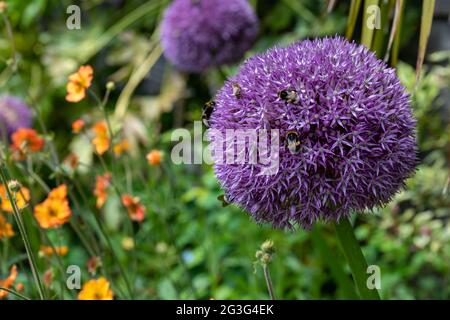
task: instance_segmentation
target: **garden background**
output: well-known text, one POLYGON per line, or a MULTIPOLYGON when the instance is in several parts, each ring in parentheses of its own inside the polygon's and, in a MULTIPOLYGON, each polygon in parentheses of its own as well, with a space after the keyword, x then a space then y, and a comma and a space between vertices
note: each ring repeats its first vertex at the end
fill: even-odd
MULTIPOLYGON (((275 297, 285 299, 348 299, 357 297, 348 266, 340 250, 332 225, 319 223, 309 230, 282 231, 267 225, 258 225, 242 210, 232 205, 224 207, 218 198, 222 193, 211 166, 206 164, 176 165, 171 160, 173 129, 186 128, 194 134, 192 121, 201 120, 203 104, 212 98, 227 76, 235 74, 239 63, 197 74, 182 73, 164 59, 159 41, 159 24, 168 0, 93 0, 87 1, 9 0, 0 23, 0 95, 19 96, 33 111, 33 127, 45 141, 43 150, 19 160, 11 150, 8 136, 0 145, 2 176, 16 180, 30 191, 29 203, 20 208, 21 227, 3 204, 9 198, 4 187, 2 195, 3 226, 11 224, 14 235, 0 234, 0 283, 4 288, 15 264, 18 272, 5 299, 39 298, 41 294, 50 299, 76 299, 80 290, 68 288, 68 266, 79 266, 81 273, 81 284, 103 277, 109 282, 115 299, 268 299, 263 269, 255 255, 266 238, 273 240, 274 250, 269 266, 275 297), (67 197, 72 214, 70 221, 55 229, 43 229, 32 213, 46 197, 48 192, 64 183, 67 187, 67 197), (78 104, 66 101, 66 79, 82 65, 91 65, 94 73, 89 95, 78 104), (107 152, 100 156, 92 138, 106 113, 114 135, 107 152), (122 198, 125 193, 145 208, 145 216, 129 220, 129 208, 122 198), (80 29, 69 30, 67 7, 77 4, 81 9, 80 29), (31 252, 42 289, 40 294, 30 266, 31 252), (78 130, 72 126, 76 120, 83 129, 78 130), (26 241, 20 236, 22 227, 27 235, 26 241), (105 203, 99 206, 98 199, 105 196, 105 203)), ((449 119, 450 95, 450 1, 437 1, 431 14, 425 15, 423 1, 401 1, 401 17, 388 60, 411 95, 413 112, 418 122, 419 164, 415 175, 407 181, 407 188, 385 207, 368 214, 353 216, 352 223, 368 264, 379 266, 381 273, 381 297, 385 299, 448 299, 450 295, 450 206, 449 189, 450 134, 449 119), (416 83, 416 61, 421 52, 421 28, 432 15, 433 21, 422 70, 416 83)), ((284 46, 300 39, 339 35, 367 44, 368 32, 365 27, 363 13, 371 1, 251 0, 260 22, 257 43, 246 53, 246 57, 278 44, 284 46)), ((373 1, 381 7, 381 28, 370 33, 369 47, 383 60, 388 47, 398 1, 373 1)))

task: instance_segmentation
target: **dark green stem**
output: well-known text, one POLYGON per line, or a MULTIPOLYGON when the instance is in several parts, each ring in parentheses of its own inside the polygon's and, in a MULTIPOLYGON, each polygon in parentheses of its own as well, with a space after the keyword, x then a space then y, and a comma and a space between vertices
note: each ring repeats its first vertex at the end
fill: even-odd
POLYGON ((335 223, 335 230, 342 250, 346 259, 349 264, 357 290, 361 299, 368 300, 380 300, 379 292, 375 289, 369 289, 367 285, 367 263, 353 231, 353 228, 348 219, 342 218, 339 223, 335 223))
POLYGON ((0 174, 2 182, 3 183, 7 193, 7 196, 11 204, 13 211, 14 216, 19 229, 19 231, 23 241, 34 279, 36 283, 40 298, 45 300, 45 292, 43 284, 38 272, 36 261, 34 257, 25 227, 20 216, 20 214, 12 194, 9 188, 8 183, 10 179, 6 168, 4 164, 0 164, 0 174))
POLYGON ((273 286, 273 285, 270 274, 269 269, 267 264, 263 264, 263 269, 264 275, 266 282, 268 290, 270 297, 271 300, 276 300, 274 293, 273 286))
POLYGON ((19 293, 18 292, 8 288, 2 287, 0 285, 0 291, 4 290, 5 291, 18 297, 22 299, 23 300, 31 300, 31 299, 19 293))

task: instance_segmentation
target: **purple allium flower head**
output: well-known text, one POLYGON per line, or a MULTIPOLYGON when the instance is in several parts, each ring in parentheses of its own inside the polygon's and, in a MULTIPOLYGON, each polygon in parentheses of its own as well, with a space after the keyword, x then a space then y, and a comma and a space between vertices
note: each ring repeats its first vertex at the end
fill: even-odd
POLYGON ((32 124, 32 112, 30 108, 20 99, 13 96, 6 95, 0 97, 0 133, 5 133, 9 136, 18 129, 23 127, 26 128, 30 127, 32 124))
POLYGON ((258 32, 258 20, 253 10, 246 0, 176 0, 166 9, 161 28, 161 40, 165 56, 169 60, 181 70, 192 72, 201 72, 211 66, 216 66, 235 62, 242 58, 245 52, 252 46, 258 32))
POLYGON ((227 129, 279 129, 279 167, 275 175, 259 175, 266 167, 262 164, 236 164, 219 163, 213 155, 215 173, 223 188, 228 202, 234 203, 245 209, 259 222, 270 222, 274 227, 289 228, 298 225, 308 228, 317 220, 329 221, 348 216, 351 211, 359 212, 387 203, 404 184, 404 180, 414 173, 417 160, 416 152, 415 123, 410 107, 409 97, 396 75, 394 69, 390 68, 365 47, 338 37, 297 42, 285 48, 274 48, 250 58, 243 64, 236 75, 227 81, 216 97, 214 110, 209 119, 211 129, 223 133, 227 129), (292 153, 288 143, 292 138, 289 134, 298 138, 299 144, 292 153))

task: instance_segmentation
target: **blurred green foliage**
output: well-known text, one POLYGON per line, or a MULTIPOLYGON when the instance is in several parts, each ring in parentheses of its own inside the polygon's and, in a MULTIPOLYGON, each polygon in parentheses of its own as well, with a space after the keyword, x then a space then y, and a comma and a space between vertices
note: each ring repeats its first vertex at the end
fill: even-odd
MULTIPOLYGON (((132 149, 117 162, 112 156, 107 161, 121 187, 140 198, 148 210, 144 223, 133 225, 134 249, 124 245, 131 233, 117 195, 112 190, 101 215, 113 245, 140 299, 210 298, 221 299, 264 299, 268 297, 261 268, 256 263, 255 253, 263 241, 269 238, 274 241, 276 252, 270 266, 276 296, 285 299, 334 299, 355 298, 350 273, 339 250, 333 229, 328 225, 318 225, 311 231, 286 232, 255 224, 244 211, 232 206, 223 208, 217 197, 222 193, 209 165, 173 165, 170 160, 172 130, 181 126, 193 132, 192 121, 200 119, 202 104, 210 98, 223 81, 222 74, 214 70, 202 76, 180 74, 160 59, 132 94, 126 118, 112 124, 129 141, 132 149), (153 148, 164 150, 165 156, 161 167, 148 167, 144 153, 153 148)), ((95 71, 93 90, 103 95, 106 82, 113 79, 117 86, 106 107, 112 116, 119 95, 151 49, 152 37, 167 0, 138 1, 81 1, 82 29, 69 31, 65 27, 66 9, 72 1, 9 1, 8 13, 13 27, 18 57, 18 70, 1 89, 1 93, 18 94, 38 110, 48 130, 46 138, 54 143, 62 160, 71 151, 76 153, 83 164, 76 173, 70 172, 87 196, 71 185, 74 220, 83 217, 93 232, 82 229, 88 236, 91 232, 105 252, 102 263, 110 272, 112 288, 118 297, 124 297, 124 284, 114 260, 107 250, 93 218, 88 214, 95 201, 92 195, 95 175, 105 170, 94 156, 90 142, 84 136, 74 137, 69 126, 79 116, 91 124, 101 116, 89 99, 73 106, 64 100, 66 77, 81 64, 91 63, 95 71)), ((381 294, 383 298, 396 299, 428 298, 445 299, 450 298, 450 249, 449 148, 450 132, 448 120, 449 100, 442 98, 442 91, 450 84, 450 68, 446 54, 433 57, 442 64, 427 67, 416 89, 414 68, 402 62, 397 67, 398 76, 412 95, 412 105, 417 119, 420 164, 416 175, 408 181, 407 186, 390 204, 374 213, 355 216, 356 234, 361 243, 368 262, 381 267, 381 294)), ((250 55, 276 44, 285 44, 304 38, 345 33, 349 3, 340 0, 330 15, 326 13, 326 1, 283 1, 254 1, 262 24, 259 39, 250 55)), ((0 278, 6 276, 11 264, 19 264, 19 281, 25 284, 24 295, 37 297, 20 239, 16 235, 7 246, 5 240, 0 246, 0 278)), ((91 255, 74 230, 68 226, 60 230, 46 232, 54 243, 69 245, 69 254, 62 258, 62 266, 80 265, 84 281, 90 278, 86 265, 91 255)), ((67 276, 54 257, 49 259, 39 258, 40 270, 53 269, 54 281, 49 287, 53 297, 75 298, 77 292, 66 292, 63 288, 67 276)), ((402 42, 406 44, 417 31, 420 6, 412 6, 405 14, 402 42)), ((16 177, 33 190, 33 201, 38 202, 44 197, 44 192, 32 177, 23 175, 22 164, 10 164, 16 177)), ((28 211, 25 218, 35 249, 46 242, 28 211)), ((46 165, 36 164, 35 170, 50 186, 57 185, 58 174, 46 165)), ((5 67, 11 50, 4 31, 0 40, 1 68, 5 67)), ((228 76, 236 71, 236 66, 227 66, 221 71, 228 76)), ((45 155, 34 162, 44 161, 50 157, 45 155)))

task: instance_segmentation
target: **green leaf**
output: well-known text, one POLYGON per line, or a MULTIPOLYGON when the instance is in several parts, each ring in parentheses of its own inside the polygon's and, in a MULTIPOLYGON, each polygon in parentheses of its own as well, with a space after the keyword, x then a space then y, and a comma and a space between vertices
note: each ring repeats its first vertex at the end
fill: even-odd
POLYGON ((380 13, 379 11, 378 0, 365 0, 362 24, 362 28, 361 43, 367 47, 367 48, 371 48, 375 28, 376 28, 377 20, 382 18, 378 16, 380 13), (376 24, 374 29, 369 23, 369 19, 374 19, 373 23, 376 24), (375 8, 372 6, 377 6, 378 10, 374 12, 370 9, 375 8))
POLYGON ((404 0, 396 0, 394 18, 389 39, 388 45, 385 56, 384 60, 386 63, 389 59, 392 44, 393 48, 391 60, 391 64, 394 68, 397 65, 400 36, 402 15, 404 8, 404 0))
POLYGON ((391 14, 393 6, 394 6, 395 0, 382 0, 380 10, 381 11, 380 24, 381 28, 376 30, 375 31, 371 49, 376 53, 379 58, 382 57, 385 44, 385 38, 388 33, 389 29, 389 18, 391 14))
POLYGON ((416 85, 419 79, 426 51, 429 35, 430 35, 434 12, 435 0, 423 0, 422 7, 422 12, 420 33, 419 46, 419 52, 416 65, 416 85))
POLYGON ((367 287, 367 263, 356 238, 353 231, 353 228, 348 219, 344 218, 339 223, 335 223, 335 230, 342 250, 350 267, 356 287, 361 298, 367 300, 379 300, 380 298, 377 289, 372 290, 367 287))
POLYGON ((351 2, 349 15, 348 16, 347 27, 346 34, 346 38, 351 41, 353 34, 354 30, 358 16, 359 11, 361 4, 361 0, 352 0, 351 2))

